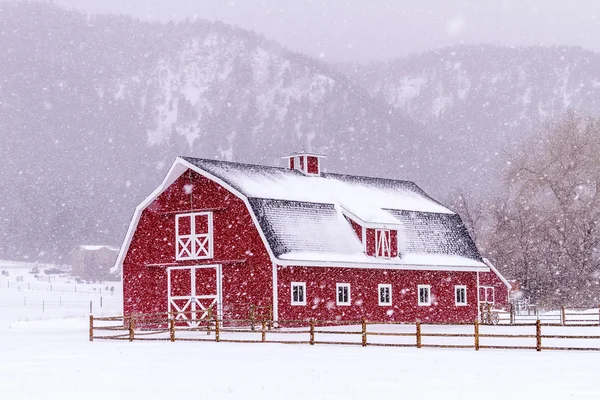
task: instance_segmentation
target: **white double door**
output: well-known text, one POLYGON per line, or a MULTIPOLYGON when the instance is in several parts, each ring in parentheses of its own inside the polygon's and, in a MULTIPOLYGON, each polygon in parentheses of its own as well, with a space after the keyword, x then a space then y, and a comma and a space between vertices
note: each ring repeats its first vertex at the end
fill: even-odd
POLYGON ((212 315, 221 316, 222 292, 222 276, 221 265, 203 265, 201 266, 181 266, 167 268, 168 278, 168 311, 173 314, 175 320, 186 324, 191 327, 197 327, 201 321, 209 316, 209 309, 212 309, 212 315))

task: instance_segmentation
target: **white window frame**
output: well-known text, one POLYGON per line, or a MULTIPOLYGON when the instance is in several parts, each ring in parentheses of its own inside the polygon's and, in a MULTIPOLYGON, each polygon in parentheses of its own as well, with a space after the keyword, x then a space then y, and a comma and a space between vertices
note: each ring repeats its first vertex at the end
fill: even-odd
POLYGON ((339 306, 350 306, 351 304, 351 285, 348 283, 336 283, 336 294, 335 292, 336 300, 336 304, 339 306), (345 288, 347 291, 348 297, 346 302, 340 302, 339 293, 340 288, 345 288))
POLYGON ((291 300, 291 305, 296 306, 305 306, 306 304, 306 283, 304 282, 291 282, 291 287, 290 285, 291 291, 290 290, 291 300), (294 298, 294 290, 297 286, 302 288, 303 299, 301 300, 295 301, 294 298))
POLYGON ((495 287, 491 286, 480 286, 480 296, 481 294, 481 289, 483 289, 483 293, 484 297, 480 299, 480 303, 486 303, 495 304, 495 287), (488 290, 490 290, 492 299, 490 300, 488 296, 488 290))
POLYGON ((391 258, 391 231, 388 229, 375 229, 375 256, 381 258, 391 258))
POLYGON ((421 306, 431 306, 431 285, 418 285, 417 290, 417 295, 418 305, 421 306), (428 293, 428 298, 426 302, 421 302, 421 298, 420 293, 421 293, 421 289, 426 289, 428 293))
POLYGON ((455 305, 458 306, 467 306, 468 302, 467 297, 467 286, 465 285, 456 285, 454 286, 455 300, 455 305), (464 302, 459 302, 459 298, 458 293, 459 289, 464 291, 464 302))
POLYGON ((193 213, 175 214, 175 239, 176 243, 175 248, 176 256, 176 260, 189 260, 208 259, 213 258, 213 217, 212 212, 197 212, 193 213), (195 225, 196 217, 207 215, 208 225, 208 233, 197 234, 195 225), (180 219, 185 217, 190 219, 190 234, 184 235, 179 235, 179 223, 180 219))
POLYGON ((390 284, 379 284, 378 287, 378 302, 379 306, 391 306, 392 304, 392 285, 390 284), (381 297, 382 299, 382 289, 387 289, 389 294, 389 302, 382 302, 381 297))

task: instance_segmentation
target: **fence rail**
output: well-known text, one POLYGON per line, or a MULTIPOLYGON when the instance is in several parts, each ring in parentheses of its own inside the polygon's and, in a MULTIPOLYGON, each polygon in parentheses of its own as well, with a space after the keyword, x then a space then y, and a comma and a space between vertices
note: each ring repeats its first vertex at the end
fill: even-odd
POLYGON ((337 324, 333 321, 310 320, 298 321, 240 320, 218 319, 214 317, 195 320, 187 319, 176 319, 174 314, 160 314, 105 317, 89 316, 89 340, 101 339, 108 340, 206 341, 240 343, 316 344, 432 348, 490 349, 553 350, 600 351, 600 328, 596 325, 583 324, 577 325, 546 324, 538 319, 535 324, 495 325, 482 324, 478 321, 468 324, 438 324, 417 322, 410 324, 368 321, 363 319, 357 325, 337 324), (189 327, 189 322, 198 322, 196 326, 189 327), (294 326, 287 328, 274 328, 278 326, 294 326))

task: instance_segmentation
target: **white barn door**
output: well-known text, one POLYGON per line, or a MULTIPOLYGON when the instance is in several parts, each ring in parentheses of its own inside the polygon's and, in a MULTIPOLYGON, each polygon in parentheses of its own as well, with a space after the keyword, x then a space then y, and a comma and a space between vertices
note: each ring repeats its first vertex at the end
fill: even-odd
POLYGON ((221 313, 222 295, 221 284, 222 278, 220 265, 173 267, 167 268, 168 278, 168 311, 173 314, 175 320, 186 324, 191 327, 197 327, 200 320, 208 316, 208 310, 212 308, 214 313, 215 311, 219 317, 221 313))

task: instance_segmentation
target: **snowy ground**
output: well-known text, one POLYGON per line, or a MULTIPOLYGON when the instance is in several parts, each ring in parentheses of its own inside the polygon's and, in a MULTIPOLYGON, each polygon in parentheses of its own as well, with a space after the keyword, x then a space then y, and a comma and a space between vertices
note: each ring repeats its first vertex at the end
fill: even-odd
MULTIPOLYGON (((61 281, 51 290, 19 290, 12 287, 15 276, 11 271, 9 288, 0 279, 0 399, 161 399, 165 398, 184 399, 206 398, 219 399, 414 399, 504 399, 508 398, 559 399, 600 399, 598 380, 600 352, 519 351, 389 348, 319 345, 243 344, 232 343, 87 341, 87 317, 89 301, 99 301, 99 290, 107 285, 78 285, 78 294, 70 294, 68 306, 51 308, 51 312, 21 303, 23 295, 49 302, 65 297, 72 282, 61 281)), ((116 315, 120 300, 116 294, 103 299, 103 308, 94 309, 94 314, 116 315)))

